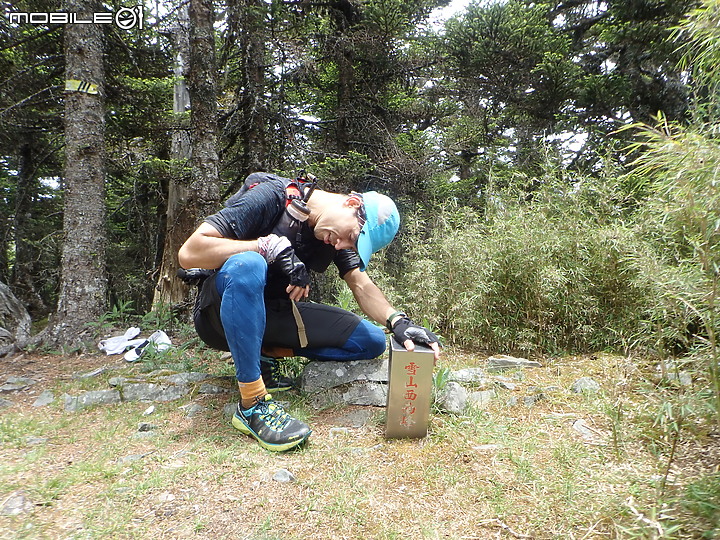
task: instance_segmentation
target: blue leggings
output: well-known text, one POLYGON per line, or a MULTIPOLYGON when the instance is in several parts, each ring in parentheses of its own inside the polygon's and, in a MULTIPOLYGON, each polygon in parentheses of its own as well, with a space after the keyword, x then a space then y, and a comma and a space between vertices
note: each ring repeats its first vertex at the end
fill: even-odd
MULTIPOLYGON (((251 382, 260 378, 260 355, 266 328, 266 310, 264 294, 267 272, 267 264, 264 258, 256 252, 244 252, 230 257, 218 272, 215 285, 221 298, 220 309, 220 318, 235 366, 237 380, 241 382, 251 382)), ((383 330, 363 319, 358 318, 357 324, 345 341, 341 343, 332 343, 332 320, 327 319, 334 313, 346 319, 349 314, 339 308, 302 302, 298 304, 308 331, 309 346, 303 348, 293 347, 296 355, 316 360, 350 361, 375 358, 385 352, 386 340, 383 330), (317 314, 323 317, 322 322, 328 322, 325 328, 318 328, 314 318, 317 314), (322 339, 313 338, 319 334, 326 330, 322 339)), ((270 325, 274 318, 267 320, 270 325)))

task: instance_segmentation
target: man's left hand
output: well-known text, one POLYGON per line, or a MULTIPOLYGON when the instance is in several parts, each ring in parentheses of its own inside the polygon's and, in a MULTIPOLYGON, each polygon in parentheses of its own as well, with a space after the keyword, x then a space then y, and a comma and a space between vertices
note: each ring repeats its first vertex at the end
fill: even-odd
POLYGON ((439 360, 440 350, 439 338, 434 333, 427 329, 414 323, 407 317, 403 317, 394 322, 392 328, 393 336, 409 351, 413 351, 416 343, 429 346, 434 351, 435 361, 439 360))

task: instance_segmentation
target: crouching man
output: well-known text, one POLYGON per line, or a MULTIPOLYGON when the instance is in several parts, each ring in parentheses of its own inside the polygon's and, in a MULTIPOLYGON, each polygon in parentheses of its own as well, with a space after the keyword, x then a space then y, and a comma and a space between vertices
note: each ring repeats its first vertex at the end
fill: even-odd
POLYGON ((359 316, 336 307, 310 302, 298 302, 309 296, 309 269, 322 273, 333 263, 349 287, 363 312, 371 319, 386 326, 411 351, 415 343, 428 344, 439 355, 439 341, 433 333, 413 323, 404 313, 393 307, 365 271, 372 254, 389 244, 398 232, 400 220, 396 205, 388 196, 375 192, 343 194, 315 189, 315 184, 264 173, 254 173, 248 177, 243 190, 230 199, 220 211, 206 219, 179 249, 179 260, 181 267, 217 270, 202 283, 194 313, 195 326, 201 339, 213 348, 232 352, 241 399, 232 420, 233 427, 256 439, 261 446, 272 451, 285 451, 301 445, 311 433, 309 426, 288 414, 269 392, 279 384, 261 362, 263 357, 300 356, 316 360, 348 361, 375 358, 385 352, 386 340, 383 330, 359 316))

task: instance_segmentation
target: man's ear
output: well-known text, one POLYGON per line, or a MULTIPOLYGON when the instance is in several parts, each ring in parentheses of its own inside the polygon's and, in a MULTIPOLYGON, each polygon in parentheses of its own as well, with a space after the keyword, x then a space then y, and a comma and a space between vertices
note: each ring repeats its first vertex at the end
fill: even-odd
POLYGON ((362 204, 362 200, 359 195, 353 192, 347 197, 344 204, 349 207, 352 208, 357 208, 361 206, 362 204))

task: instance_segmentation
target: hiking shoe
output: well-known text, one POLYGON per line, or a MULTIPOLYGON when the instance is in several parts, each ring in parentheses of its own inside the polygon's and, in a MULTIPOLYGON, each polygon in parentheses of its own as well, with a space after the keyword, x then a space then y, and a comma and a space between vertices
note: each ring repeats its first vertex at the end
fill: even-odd
POLYGON ((276 402, 272 398, 271 394, 267 394, 262 398, 258 398, 258 402, 252 407, 244 410, 239 403, 232 419, 232 425, 243 433, 254 437, 263 448, 272 451, 285 451, 296 447, 304 442, 312 432, 306 424, 292 417, 276 402))
POLYGON ((275 359, 263 356, 261 356, 260 361, 261 374, 267 391, 273 393, 285 391, 295 388, 295 382, 291 378, 283 376, 279 373, 278 365, 275 359))

